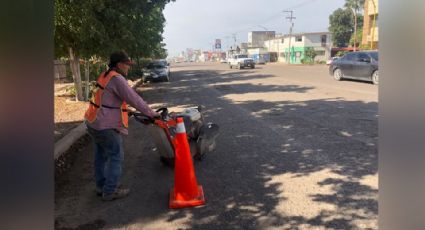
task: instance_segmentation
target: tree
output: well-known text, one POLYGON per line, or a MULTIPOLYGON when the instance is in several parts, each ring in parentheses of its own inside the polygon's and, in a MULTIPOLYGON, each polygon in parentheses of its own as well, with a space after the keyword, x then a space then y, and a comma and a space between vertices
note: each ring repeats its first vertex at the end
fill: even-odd
POLYGON ((54 34, 55 50, 55 54, 56 58, 67 57, 69 56, 71 68, 76 85, 77 99, 82 101, 81 84, 80 86, 81 78, 79 68, 80 57, 86 60, 92 57, 102 60, 107 60, 109 54, 114 51, 119 50, 125 50, 129 55, 135 59, 146 57, 163 57, 166 53, 164 46, 162 36, 165 20, 162 12, 166 4, 173 0, 122 0, 118 1, 114 0, 55 0, 54 34))
POLYGON ((340 47, 344 47, 348 46, 350 38, 351 38, 353 31, 353 25, 351 13, 349 10, 339 8, 333 12, 329 17, 329 30, 332 34, 333 42, 336 46, 340 47))
POLYGON ((358 12, 362 10, 364 5, 364 0, 346 0, 346 2, 344 6, 349 9, 350 9, 354 18, 354 43, 354 51, 356 50, 357 42, 357 30, 358 26, 357 24, 358 12))
POLYGON ((305 57, 307 57, 311 63, 314 63, 314 60, 317 55, 317 53, 314 49, 313 47, 307 47, 305 50, 305 57))
POLYGON ((352 47, 356 46, 354 47, 359 47, 363 36, 363 30, 364 29, 361 28, 357 29, 357 35, 356 35, 353 33, 350 39, 349 43, 352 47))

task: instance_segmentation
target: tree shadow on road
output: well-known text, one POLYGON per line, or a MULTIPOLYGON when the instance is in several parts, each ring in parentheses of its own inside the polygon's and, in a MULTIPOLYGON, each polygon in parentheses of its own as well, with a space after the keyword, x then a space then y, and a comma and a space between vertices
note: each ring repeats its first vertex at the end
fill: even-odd
POLYGON ((280 93, 291 92, 307 94, 314 88, 296 85, 256 85, 249 83, 231 83, 235 81, 248 80, 274 76, 248 75, 243 77, 237 76, 200 74, 210 84, 204 87, 214 88, 220 96, 222 107, 211 112, 210 117, 220 117, 220 122, 228 126, 237 123, 250 123, 242 119, 238 121, 239 116, 234 114, 227 119, 222 117, 229 110, 233 110, 232 105, 238 105, 241 114, 248 113, 265 123, 264 128, 269 130, 260 136, 258 128, 238 130, 223 126, 222 138, 234 138, 236 143, 234 146, 225 146, 215 155, 219 159, 207 165, 217 170, 210 169, 203 175, 206 166, 200 167, 198 173, 204 176, 204 183, 219 188, 209 188, 213 197, 208 210, 203 212, 189 211, 193 214, 191 226, 195 228, 249 228, 278 227, 289 228, 298 226, 352 229, 350 228, 376 227, 378 210, 376 181, 366 180, 377 175, 377 102, 347 101, 341 98, 328 98, 316 100, 296 101, 277 100, 272 102, 254 99, 234 101, 225 96, 231 94, 240 94, 244 96, 250 93, 276 92, 280 93), (308 209, 308 202, 315 203, 319 208, 314 216, 310 214, 303 216, 303 210, 291 211, 285 210, 285 200, 298 198, 296 194, 291 194, 292 190, 280 182, 270 183, 280 177, 287 177, 296 181, 294 185, 298 183, 316 183, 311 186, 306 186, 320 191, 307 191, 302 209, 308 209), (245 149, 253 140, 259 144, 258 149, 254 148, 245 149), (222 82, 230 83, 218 86, 213 84, 222 82), (198 221, 210 218, 210 223, 198 221), (230 150, 234 150, 235 154, 225 154, 230 150), (227 171, 222 168, 234 169, 227 171))
MULTIPOLYGON (((137 185, 137 196, 130 197, 123 203, 112 204, 99 215, 105 219, 118 211, 125 212, 125 217, 107 219, 107 226, 112 228, 130 225, 147 229, 154 228, 156 220, 165 221, 170 228, 213 229, 297 229, 302 228, 365 229, 377 229, 378 204, 377 199, 378 190, 376 178, 378 173, 377 136, 377 102, 349 101, 339 98, 306 99, 295 101, 285 99, 286 94, 296 93, 301 97, 312 92, 316 88, 298 85, 279 85, 253 84, 248 81, 275 77, 271 75, 261 75, 246 71, 237 74, 217 71, 180 71, 174 73, 174 78, 170 84, 149 85, 142 89, 142 96, 150 103, 158 103, 169 107, 202 105, 206 107, 205 114, 208 119, 220 125, 220 135, 217 141, 217 149, 204 160, 195 164, 198 183, 204 186, 206 205, 202 207, 177 210, 168 210, 168 191, 172 187, 171 172, 152 165, 156 164, 146 152, 126 163, 127 169, 143 163, 133 171, 137 178, 145 181, 145 185, 137 185), (150 189, 154 183, 161 183, 156 190, 150 189), (155 175, 147 178, 150 169, 155 175), (274 95, 270 98, 264 98, 263 94, 274 95), (139 204, 139 208, 134 208, 133 202, 139 204), (186 74, 195 74, 189 79, 186 74)), ((96 210, 96 202, 87 210, 96 210)))

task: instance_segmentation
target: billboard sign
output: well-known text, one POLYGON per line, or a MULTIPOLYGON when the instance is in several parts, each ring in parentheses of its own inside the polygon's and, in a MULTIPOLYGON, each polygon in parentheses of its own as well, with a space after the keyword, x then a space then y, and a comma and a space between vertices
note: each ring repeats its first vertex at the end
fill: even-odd
POLYGON ((215 47, 214 45, 215 49, 221 49, 221 39, 215 39, 215 47))

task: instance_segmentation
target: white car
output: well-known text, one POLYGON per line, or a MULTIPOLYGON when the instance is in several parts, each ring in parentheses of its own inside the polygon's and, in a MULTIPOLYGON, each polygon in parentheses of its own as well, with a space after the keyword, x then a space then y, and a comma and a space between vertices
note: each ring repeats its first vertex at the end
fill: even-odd
POLYGON ((328 65, 332 64, 333 61, 339 58, 340 57, 333 57, 327 61, 326 64, 328 65))
POLYGON ((244 54, 237 54, 232 58, 228 60, 229 64, 229 67, 232 69, 234 67, 241 69, 248 67, 249 67, 252 69, 256 68, 255 67, 255 64, 253 59, 248 57, 248 55, 244 54))

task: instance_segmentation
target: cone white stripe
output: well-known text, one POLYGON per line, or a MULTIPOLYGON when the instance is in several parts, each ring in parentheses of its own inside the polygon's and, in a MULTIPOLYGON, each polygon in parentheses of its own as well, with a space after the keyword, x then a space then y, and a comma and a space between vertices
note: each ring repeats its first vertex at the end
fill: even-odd
POLYGON ((178 123, 176 127, 176 133, 186 133, 185 126, 184 127, 184 122, 180 122, 182 123, 178 123))

